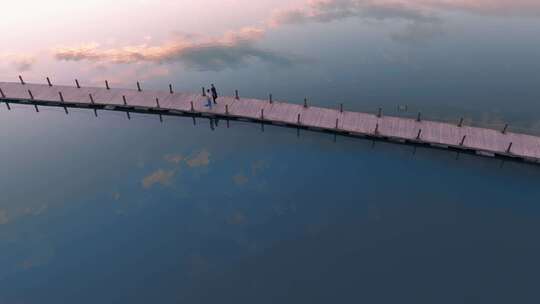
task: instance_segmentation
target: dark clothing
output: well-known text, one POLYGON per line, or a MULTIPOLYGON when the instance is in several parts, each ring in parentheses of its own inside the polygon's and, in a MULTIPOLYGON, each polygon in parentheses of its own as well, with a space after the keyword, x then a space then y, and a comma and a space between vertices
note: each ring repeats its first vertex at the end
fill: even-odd
POLYGON ((216 89, 213 85, 211 88, 212 97, 215 104, 217 99, 218 98, 218 94, 216 89))

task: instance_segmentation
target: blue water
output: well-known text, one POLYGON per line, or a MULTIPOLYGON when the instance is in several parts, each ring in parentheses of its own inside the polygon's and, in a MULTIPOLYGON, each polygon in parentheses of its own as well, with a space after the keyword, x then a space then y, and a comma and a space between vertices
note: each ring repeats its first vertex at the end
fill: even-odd
POLYGON ((213 131, 208 120, 167 116, 162 124, 155 116, 134 114, 129 121, 122 113, 100 112, 97 119, 89 110, 73 110, 66 116, 62 109, 43 109, 38 114, 29 106, 13 105, 13 111, 2 110, 1 148, 2 221, 0 237, 0 301, 7 303, 105 302, 213 303, 217 302, 260 303, 394 302, 441 303, 506 302, 534 303, 538 298, 536 284, 540 267, 537 257, 540 251, 536 235, 539 230, 540 170, 535 166, 435 150, 349 138, 309 132, 268 126, 231 122, 228 129, 224 120, 213 131))

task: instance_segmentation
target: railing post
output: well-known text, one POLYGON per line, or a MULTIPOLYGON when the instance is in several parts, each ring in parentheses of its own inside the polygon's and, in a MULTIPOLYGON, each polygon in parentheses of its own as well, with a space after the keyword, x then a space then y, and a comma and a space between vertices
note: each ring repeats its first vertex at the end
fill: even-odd
POLYGON ((467 136, 465 135, 464 135, 460 143, 460 146, 463 146, 465 142, 467 136))
POLYGON ((269 103, 272 104, 273 102, 273 98, 272 94, 269 94, 269 103))
POLYGON ((502 131, 503 134, 506 134, 507 130, 509 126, 507 123, 502 131))
POLYGON ((205 97, 206 97, 206 91, 204 86, 200 89, 202 89, 202 96, 205 97))
POLYGON ((416 139, 419 140, 420 140, 422 132, 422 129, 419 130, 419 131, 416 139))
POLYGON ((160 107, 160 105, 159 100, 160 99, 156 98, 156 103, 158 110, 160 107))
POLYGON ((511 149, 513 145, 513 143, 511 142, 508 147, 506 152, 509 153, 511 153, 511 149))
POLYGON ((308 108, 307 98, 304 98, 304 108, 308 108))
POLYGON ((261 120, 264 120, 264 109, 261 109, 261 120))
POLYGON ((46 77, 47 82, 49 87, 52 87, 52 84, 49 77, 46 77))
POLYGON ((79 90, 81 87, 78 80, 76 78, 75 80, 76 86, 79 90))
POLYGON ((421 116, 421 112, 419 112, 417 118, 417 122, 421 122, 422 118, 421 116))
POLYGON ((229 115, 229 108, 227 103, 225 106, 225 111, 226 115, 229 115))
POLYGON ((379 125, 377 122, 376 127, 374 133, 375 134, 377 135, 379 132, 379 125))
POLYGON ((6 96, 0 87, 0 95, 2 98, 6 98, 6 96))
POLYGON ((92 105, 93 103, 94 105, 94 99, 91 93, 89 93, 89 97, 92 105))
POLYGON ((142 91, 141 86, 139 81, 137 81, 137 88, 140 93, 142 91))
POLYGON ((34 97, 31 91, 32 90, 28 90, 29 95, 32 101, 33 99, 34 101, 34 97))
POLYGON ((58 92, 60 99, 61 102, 64 102, 64 98, 62 92, 58 92))
POLYGON ((238 101, 239 99, 239 94, 238 90, 235 90, 235 97, 238 101))
POLYGON ((110 90, 110 88, 108 80, 105 80, 106 88, 108 90, 110 90))
POLYGON ((461 118, 459 123, 458 126, 458 127, 462 127, 464 122, 464 118, 461 118))
POLYGON ((124 106, 127 106, 127 100, 125 95, 122 96, 123 100, 124 106))
POLYGON ((340 106, 340 113, 343 113, 343 103, 341 103, 340 106))
POLYGON ((301 122, 301 115, 300 112, 297 116, 297 124, 299 124, 300 126, 301 122))
POLYGON ((169 88, 170 94, 173 94, 174 93, 173 90, 172 84, 169 84, 169 88))
POLYGON ((191 111, 194 112, 194 105, 193 101, 190 102, 191 106, 191 111))
POLYGON ((377 117, 380 118, 382 117, 382 108, 379 108, 378 111, 377 117))
POLYGON ((25 85, 26 84, 23 79, 21 75, 18 76, 20 81, 22 85, 25 85))
POLYGON ((336 118, 336 127, 334 128, 339 129, 339 118, 336 118))

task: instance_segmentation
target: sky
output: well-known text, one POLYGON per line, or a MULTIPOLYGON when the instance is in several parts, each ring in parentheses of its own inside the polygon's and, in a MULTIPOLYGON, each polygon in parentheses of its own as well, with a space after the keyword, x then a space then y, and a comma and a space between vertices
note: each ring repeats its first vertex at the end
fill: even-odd
MULTIPOLYGON (((305 52, 306 39, 317 40, 317 32, 327 36, 324 29, 345 24, 344 39, 368 42, 362 49, 389 48, 395 60, 403 60, 411 54, 418 54, 438 41, 450 41, 466 37, 471 32, 476 34, 476 38, 487 39, 481 45, 489 52, 490 42, 482 29, 494 22, 496 27, 511 28, 517 19, 523 32, 523 42, 533 39, 534 34, 527 32, 527 28, 537 28, 540 15, 540 2, 532 0, 275 0, 250 1, 244 0, 202 0, 198 1, 164 0, 82 0, 78 1, 60 0, 43 1, 30 0, 26 1, 9 1, 3 5, 4 16, 0 21, 0 28, 12 30, 3 32, 0 53, 0 81, 14 81, 17 74, 23 74, 29 81, 42 81, 47 74, 58 82, 71 83, 74 77, 93 84, 108 78, 112 83, 125 84, 138 80, 172 79, 180 70, 189 73, 234 71, 261 64, 283 69, 299 64, 316 64, 322 61, 324 50, 313 53, 305 52), (297 31, 305 27, 313 29, 311 35, 297 31), (366 33, 374 33, 377 39, 374 43, 366 33), (475 18, 473 23, 468 18, 475 18)), ((329 44, 324 47, 331 53, 341 51, 336 47, 329 44)), ((378 60, 375 56, 367 56, 364 60, 369 62, 378 60)), ((502 35, 494 40, 510 39, 502 35)), ((511 29, 508 35, 516 35, 511 29)))

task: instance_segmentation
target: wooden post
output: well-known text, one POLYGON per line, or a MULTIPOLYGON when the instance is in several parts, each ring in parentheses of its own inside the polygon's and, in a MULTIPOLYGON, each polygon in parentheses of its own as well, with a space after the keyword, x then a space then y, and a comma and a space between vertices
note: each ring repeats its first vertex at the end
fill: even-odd
POLYGON ((462 127, 464 122, 464 118, 461 118, 459 123, 458 126, 458 127, 462 127))
POLYGON ((374 133, 375 134, 377 135, 379 132, 379 125, 377 122, 376 127, 374 133))
POLYGON ((269 101, 271 105, 273 102, 273 98, 272 94, 269 94, 269 101))
POLYGON ((97 109, 94 108, 94 112, 96 118, 97 116, 98 118, 97 109))
POLYGON ((66 106, 64 106, 65 114, 68 115, 69 114, 68 110, 66 106))
POLYGON ((9 102, 5 101, 7 102, 5 102, 8 110, 12 110, 11 109, 9 102))
POLYGON ((238 90, 235 90, 235 97, 238 101, 239 99, 239 94, 238 90))
POLYGON ((25 85, 26 84, 23 79, 21 75, 18 76, 20 81, 22 85, 25 85))
POLYGON ((302 115, 298 114, 297 119, 297 123, 300 124, 301 124, 301 116, 302 115))
POLYGON ((33 99, 34 101, 34 97, 31 91, 32 90, 28 90, 29 95, 32 101, 33 99))
POLYGON ((169 88, 170 94, 173 94, 174 93, 173 90, 172 84, 169 84, 169 88))
POLYGON ((341 103, 340 106, 340 113, 343 113, 343 103, 341 103))
POLYGON ((141 86, 138 80, 137 83, 137 88, 140 93, 142 91, 141 86))
POLYGON ((304 98, 304 108, 308 108, 307 99, 308 98, 304 98))
POLYGON ((378 111, 377 117, 380 118, 382 117, 382 108, 379 108, 378 111))
POLYGON ((34 105, 36 113, 39 113, 38 105, 36 104, 34 105))
POLYGON ((57 92, 59 93, 60 101, 63 102, 64 102, 64 98, 62 92, 57 92))
POLYGON ((194 112, 194 104, 192 100, 191 103, 191 111, 194 112))
POLYGON ((417 122, 421 122, 422 117, 421 116, 421 112, 419 112, 417 118, 417 122))
POLYGON ((261 109, 261 120, 264 120, 264 109, 261 109))
POLYGON ((336 118, 336 127, 334 128, 339 129, 339 118, 336 118))
POLYGON ((206 97, 206 91, 204 85, 202 88, 202 96, 205 97, 206 97))
POLYGON ((0 94, 1 98, 6 98, 6 96, 0 87, 0 94))
POLYGON ((460 143, 460 146, 463 146, 465 142, 467 136, 465 135, 464 135, 460 143))
POLYGON ((109 85, 108 80, 105 80, 106 88, 108 90, 110 90, 110 86, 109 85))
POLYGON ((130 118, 130 114, 129 111, 126 111, 127 116, 128 120, 132 119, 130 118))
POLYGON ((159 100, 160 99, 156 98, 156 105, 159 110, 160 106, 159 100))
POLYGON ((507 149, 507 153, 511 153, 511 149, 513 145, 513 143, 511 142, 508 147, 507 149))
POLYGON ((419 131, 416 139, 419 140, 420 140, 422 131, 422 129, 419 130, 419 131))
POLYGON ((76 78, 75 80, 76 86, 79 90, 81 87, 78 80, 76 78))
POLYGON ((49 77, 46 77, 47 82, 49 87, 52 87, 52 84, 49 77))
POLYGON ((507 130, 509 126, 507 123, 502 131, 503 134, 506 134, 507 130))
POLYGON ((229 111, 228 104, 226 104, 225 107, 225 111, 226 115, 229 115, 229 111))
POLYGON ((124 106, 127 106, 127 100, 125 95, 122 95, 124 106))
POLYGON ((159 117, 160 123, 163 123, 163 118, 161 114, 159 114, 159 117))
POLYGON ((89 93, 89 97, 92 105, 93 103, 94 105, 94 99, 91 93, 89 93))

